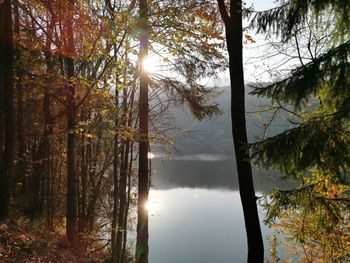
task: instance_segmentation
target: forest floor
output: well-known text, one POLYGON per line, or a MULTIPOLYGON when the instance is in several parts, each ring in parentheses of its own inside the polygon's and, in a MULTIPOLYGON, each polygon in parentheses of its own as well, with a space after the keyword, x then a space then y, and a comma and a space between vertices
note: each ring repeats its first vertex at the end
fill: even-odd
POLYGON ((58 230, 54 231, 50 231, 43 229, 36 229, 33 225, 26 222, 25 223, 13 220, 11 220, 4 223, 0 223, 0 263, 64 263, 68 262, 83 263, 103 262, 104 255, 103 250, 98 248, 96 244, 88 246, 90 248, 80 249, 73 249, 63 233, 58 230))

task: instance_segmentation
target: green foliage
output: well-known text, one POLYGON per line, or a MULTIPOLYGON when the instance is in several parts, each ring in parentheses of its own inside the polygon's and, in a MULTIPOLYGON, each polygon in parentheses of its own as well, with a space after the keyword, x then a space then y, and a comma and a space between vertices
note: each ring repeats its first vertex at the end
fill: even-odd
POLYGON ((171 79, 162 79, 161 85, 165 87, 172 96, 175 97, 175 102, 180 103, 186 102, 191 111, 195 118, 201 120, 207 117, 212 117, 221 113, 220 108, 219 110, 218 104, 209 104, 207 103, 211 96, 216 93, 214 91, 203 86, 198 84, 194 84, 194 83, 190 86, 186 85, 181 82, 171 79))
POLYGON ((349 189, 349 184, 342 184, 332 178, 332 175, 325 179, 325 175, 314 171, 306 179, 301 188, 283 191, 274 191, 267 195, 264 205, 267 212, 267 217, 265 221, 282 233, 291 241, 288 244, 293 253, 299 257, 299 260, 306 259, 311 257, 316 262, 347 262, 349 259, 350 238, 350 233, 348 212, 350 208, 349 189))
POLYGON ((206 117, 211 117, 221 112, 216 105, 210 103, 210 99, 217 94, 214 89, 198 84, 204 77, 214 77, 221 71, 227 69, 227 58, 224 56, 223 49, 225 41, 222 31, 220 17, 216 8, 209 2, 197 1, 179 1, 175 4, 171 1, 160 1, 149 4, 150 12, 149 20, 150 28, 150 51, 163 58, 161 68, 168 69, 158 72, 150 73, 151 83, 151 87, 160 89, 176 103, 181 103, 186 102, 190 110, 195 117, 200 120, 206 117), (157 50, 163 50, 158 53, 157 50))
MULTIPOLYGON (((278 35, 281 35, 285 41, 291 38, 296 29, 302 27, 306 22, 310 15, 317 19, 326 13, 330 11, 334 13, 335 25, 342 34, 348 34, 348 29, 350 25, 350 22, 348 18, 350 14, 350 6, 348 0, 280 0, 275 2, 281 3, 278 7, 265 11, 260 12, 256 12, 251 21, 251 27, 256 28, 258 32, 265 32, 269 31, 278 35)), ((252 15, 251 11, 250 15, 252 15)))
POLYGON ((350 190, 349 186, 350 140, 349 112, 350 108, 350 62, 349 21, 350 1, 308 0, 303 1, 291 0, 289 1, 280 1, 281 6, 264 12, 259 12, 253 17, 251 25, 256 27, 259 32, 272 32, 281 35, 283 43, 300 40, 303 33, 309 31, 310 36, 323 34, 313 42, 308 38, 308 43, 296 42, 295 52, 302 64, 290 71, 289 75, 263 87, 255 87, 252 93, 256 95, 271 98, 273 102, 288 104, 294 107, 298 120, 293 122, 294 127, 277 135, 255 143, 250 146, 252 159, 259 165, 276 168, 286 175, 297 179, 300 184, 299 188, 287 190, 276 190, 267 194, 264 204, 267 212, 266 222, 270 223, 292 239, 289 246, 296 251, 302 262, 347 262, 349 258, 349 228, 350 190), (311 55, 308 63, 303 63, 305 57, 301 56, 300 44, 304 44, 311 55), (321 53, 311 54, 312 43, 322 46, 321 53), (329 19, 323 26, 321 23, 326 15, 329 19))
POLYGON ((340 177, 349 168, 350 154, 350 139, 347 126, 339 120, 338 115, 330 115, 332 116, 315 117, 294 128, 260 142, 255 143, 251 145, 252 157, 259 164, 268 167, 273 167, 278 169, 289 175, 298 176, 303 177, 304 172, 309 169, 314 168, 327 173, 331 173, 335 176, 340 177))
MULTIPOLYGON (((18 124, 16 128, 16 156, 12 192, 14 206, 20 215, 30 216, 30 220, 53 230, 66 219, 66 204, 77 204, 78 227, 81 237, 96 231, 109 231, 111 215, 114 204, 118 207, 118 226, 122 228, 135 227, 127 224, 135 216, 128 211, 136 206, 137 188, 134 163, 138 156, 137 142, 144 139, 138 128, 138 88, 140 80, 140 62, 138 58, 140 48, 138 39, 141 33, 137 6, 138 2, 134 0, 126 1, 42 1, 38 0, 28 1, 12 1, 14 15, 18 28, 15 35, 16 58, 15 65, 15 83, 16 87, 15 112, 18 124), (68 178, 74 178, 76 194, 67 194, 68 178), (113 194, 114 186, 119 192, 118 198, 113 194), (68 29, 72 23, 72 38, 68 29), (125 208, 119 205, 123 200, 125 208)), ((149 72, 149 94, 151 134, 148 138, 150 143, 160 145, 173 144, 161 126, 170 103, 187 103, 194 116, 201 119, 220 113, 216 104, 211 103, 210 99, 216 94, 214 89, 207 88, 197 83, 203 78, 215 76, 218 70, 224 69, 227 63, 222 51, 224 41, 219 24, 220 19, 213 5, 199 1, 157 1, 150 3, 148 16, 150 39, 150 54, 163 60, 158 72, 149 72)), ((107 232, 98 232, 105 237, 107 232)))
MULTIPOLYGON (((350 42, 347 40, 334 47, 329 48, 316 57, 311 57, 309 62, 301 65, 290 72, 288 77, 263 87, 255 87, 252 94, 267 97, 278 103, 286 103, 292 105, 298 111, 295 115, 299 117, 298 122, 293 122, 294 128, 260 142, 255 143, 251 145, 252 158, 258 163, 265 166, 271 166, 281 170, 288 175, 303 177, 304 172, 310 169, 316 169, 326 174, 330 173, 337 177, 344 175, 348 168, 350 149, 349 131, 350 71, 350 42)), ((329 10, 331 5, 336 13, 344 3, 340 1, 333 5, 331 1, 305 1, 302 5, 300 1, 289 1, 286 6, 292 5, 302 10, 306 14, 305 7, 317 17, 322 10, 329 10)), ((293 21, 294 37, 302 34, 305 29, 298 24, 299 20, 293 21)), ((328 35, 320 37, 317 41, 321 43, 326 48, 331 41, 328 35)), ((326 28, 318 27, 317 23, 309 23, 310 34, 326 28)), ((334 30, 331 30, 331 35, 337 35, 342 29, 334 26, 334 30)), ((299 47, 297 47, 296 53, 300 55, 299 47)))
MULTIPOLYGON (((252 94, 271 98, 273 100, 291 104, 298 108, 306 105, 310 98, 310 96, 320 97, 325 104, 330 105, 336 105, 339 107, 338 111, 349 110, 343 102, 347 101, 350 94, 350 65, 349 59, 350 55, 350 41, 347 42, 329 50, 329 51, 305 65, 292 70, 289 77, 261 88, 257 87, 252 92, 252 94)), ((349 112, 343 112, 343 114, 347 114, 349 112)))

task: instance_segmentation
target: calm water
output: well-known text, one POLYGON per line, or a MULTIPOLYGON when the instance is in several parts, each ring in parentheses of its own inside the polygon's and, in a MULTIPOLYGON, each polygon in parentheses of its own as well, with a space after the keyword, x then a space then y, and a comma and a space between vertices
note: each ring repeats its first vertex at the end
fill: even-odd
MULTIPOLYGON (((164 262, 173 263, 206 262, 210 263, 215 262, 245 262, 246 246, 243 217, 240 207, 239 193, 230 191, 184 188, 167 190, 155 190, 151 192, 150 201, 156 203, 155 207, 151 209, 150 226, 150 238, 149 242, 150 250, 150 262, 159 263, 164 262)), ((264 233, 269 232, 264 227, 264 233)))
MULTIPOLYGON (((151 263, 180 263, 215 262, 219 263, 238 262, 246 262, 247 248, 243 215, 237 186, 232 174, 233 163, 229 161, 182 161, 178 160, 163 162, 159 165, 159 173, 153 177, 154 185, 150 193, 149 205, 150 221, 149 237, 150 254, 149 258, 151 263), (169 172, 170 177, 165 176, 165 167, 169 167, 175 174, 178 170, 177 176, 169 172)), ((255 176, 257 195, 264 191, 271 190, 273 186, 287 187, 286 183, 277 182, 267 173, 260 173, 255 176)), ((269 250, 269 243, 266 238, 272 234, 271 230, 261 222, 265 244, 266 255, 269 250)), ((264 220, 264 211, 259 207, 260 220, 264 220)))
MULTIPOLYGON (((150 252, 149 259, 151 263, 213 263, 246 262, 247 248, 243 215, 238 191, 238 184, 232 146, 228 96, 223 95, 218 99, 225 113, 214 120, 206 120, 202 122, 194 121, 185 111, 175 112, 180 126, 192 131, 191 136, 185 136, 181 133, 172 134, 176 139, 176 146, 180 153, 169 156, 157 151, 157 147, 153 149, 155 157, 152 162, 152 166, 154 174, 152 178, 152 188, 150 192, 149 209, 150 216, 149 243, 150 252)), ((291 184, 278 180, 276 173, 254 170, 254 179, 257 195, 277 187, 288 188, 291 184)), ((261 127, 268 117, 262 118, 255 116, 247 115, 249 137, 252 140, 263 133, 261 127)), ((269 243, 266 238, 272 231, 261 222, 265 243, 266 256, 268 255, 269 243)), ((252 97, 247 98, 248 109, 252 109, 261 102, 252 97)), ((264 220, 264 211, 259 207, 260 220, 264 220)), ((275 127, 273 133, 282 128, 275 127)))

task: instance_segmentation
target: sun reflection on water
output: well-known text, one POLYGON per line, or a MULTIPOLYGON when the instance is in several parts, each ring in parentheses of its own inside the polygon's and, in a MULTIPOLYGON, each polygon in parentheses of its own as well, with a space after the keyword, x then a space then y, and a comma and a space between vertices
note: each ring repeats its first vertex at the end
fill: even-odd
POLYGON ((145 203, 145 207, 149 214, 150 216, 155 215, 160 212, 161 204, 158 198, 155 198, 151 196, 147 202, 145 203))

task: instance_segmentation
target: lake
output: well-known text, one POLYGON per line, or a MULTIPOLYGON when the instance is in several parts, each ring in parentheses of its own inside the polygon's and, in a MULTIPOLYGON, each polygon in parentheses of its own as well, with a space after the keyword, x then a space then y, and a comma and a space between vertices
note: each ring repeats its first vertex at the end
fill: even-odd
MULTIPOLYGON (((174 113, 179 127, 183 127, 191 133, 189 137, 178 131, 172 134, 175 139, 175 146, 178 152, 169 155, 165 154, 156 146, 152 149, 153 154, 152 165, 152 186, 148 205, 149 215, 149 263, 211 263, 246 262, 247 248, 243 215, 238 189, 238 184, 232 144, 229 109, 229 98, 226 91, 217 98, 223 110, 223 114, 217 118, 200 122, 192 119, 185 109, 178 110, 174 113)), ((290 188, 292 184, 279 179, 277 173, 254 168, 254 179, 256 195, 269 191, 276 187, 283 188, 290 188)), ((262 126, 268 120, 269 114, 262 118, 247 114, 247 124, 250 141, 263 133, 262 126)), ((270 229, 263 224, 264 212, 260 206, 259 213, 265 244, 265 256, 269 254, 269 243, 268 238, 272 233, 270 229)), ((247 111, 268 102, 259 100, 248 95, 247 100, 247 111)), ((286 126, 280 121, 272 130, 272 134, 286 126)), ((278 117, 283 119, 283 115, 278 117)))

